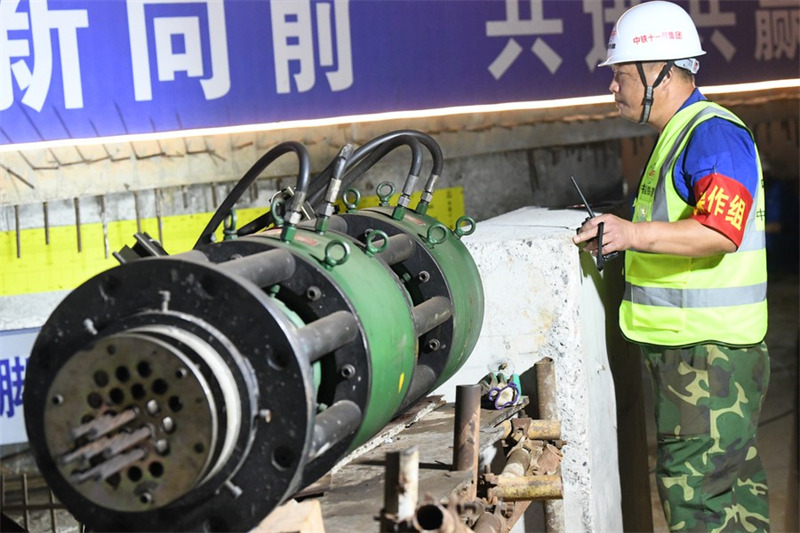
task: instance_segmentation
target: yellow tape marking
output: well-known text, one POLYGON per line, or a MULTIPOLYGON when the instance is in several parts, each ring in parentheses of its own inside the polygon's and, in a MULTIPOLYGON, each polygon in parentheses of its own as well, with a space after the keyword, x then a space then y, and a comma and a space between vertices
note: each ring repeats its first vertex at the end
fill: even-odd
MULTIPOLYGON (((19 232, 21 257, 17 257, 16 231, 0 232, 0 296, 6 296, 73 289, 95 275, 119 264, 111 253, 134 243, 133 235, 137 231, 135 219, 107 223, 109 257, 105 258, 102 223, 81 224, 80 228, 82 251, 78 251, 76 226, 49 227, 50 245, 45 244, 44 228, 26 229, 19 232)), ((213 213, 161 217, 163 246, 171 255, 190 250, 213 213)), ((463 188, 459 187, 436 190, 427 214, 453 229, 457 219, 464 214, 463 188)), ((239 227, 264 213, 266 208, 236 209, 239 227)), ((142 231, 157 239, 159 234, 157 218, 140 219, 142 231)), ((372 207, 380 204, 377 196, 362 198, 358 208, 372 207)), ((420 198, 418 193, 412 196, 412 206, 416 206, 420 198)), ((217 232, 218 241, 223 238, 222 223, 217 232)), ((390 202, 394 205, 399 195, 395 195, 390 202)))

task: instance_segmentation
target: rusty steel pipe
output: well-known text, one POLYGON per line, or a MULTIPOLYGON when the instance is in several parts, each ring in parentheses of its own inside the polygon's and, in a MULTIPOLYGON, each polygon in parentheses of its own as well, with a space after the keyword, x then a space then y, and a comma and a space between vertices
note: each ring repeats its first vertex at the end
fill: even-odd
POLYGON ((489 501, 500 500, 508 502, 513 501, 531 501, 559 499, 563 499, 563 484, 560 475, 543 475, 539 476, 526 476, 502 478, 498 476, 496 485, 488 490, 489 501))
POLYGON ((472 469, 477 471, 479 449, 480 407, 481 390, 478 384, 460 385, 456 387, 456 402, 455 406, 453 470, 463 470, 472 469))
POLYGON ((537 440, 554 440, 552 441, 561 440, 561 424, 560 420, 531 420, 527 435, 528 439, 537 440))
MULTIPOLYGON (((540 418, 553 421, 558 419, 557 411, 555 366, 553 360, 548 357, 535 363, 540 418)), ((564 531, 563 502, 549 500, 544 502, 545 520, 545 528, 547 533, 560 533, 564 531)))
POLYGON ((531 420, 530 428, 528 428, 528 438, 535 440, 561 440, 561 420, 531 420))
MULTIPOLYGON (((530 419, 526 439, 546 441, 556 441, 561 440, 561 424, 560 420, 548 420, 530 419)), ((509 437, 514 431, 514 425, 512 420, 506 420, 497 425, 497 440, 503 440, 509 437)))
POLYGON ((481 514, 471 529, 475 533, 501 533, 505 531, 506 523, 502 516, 486 512, 481 514))
POLYGON ((527 472, 531 463, 531 454, 523 448, 515 448, 509 455, 506 463, 498 477, 498 479, 505 479, 524 476, 527 472))
MULTIPOLYGON (((419 462, 419 447, 415 446, 398 452, 391 452, 386 454, 386 472, 383 515, 388 521, 396 523, 411 520, 416 512, 418 500, 419 462)), ((385 526, 382 530, 388 530, 385 526)))
POLYGON ((456 396, 454 430, 453 470, 472 470, 472 481, 468 494, 468 499, 474 499, 477 492, 479 457, 480 410, 481 390, 479 384, 459 385, 456 389, 456 396))
POLYGON ((557 411, 556 390, 555 371, 553 359, 546 358, 535 362, 537 385, 537 396, 539 407, 540 418, 544 420, 558 420, 557 411))
POLYGON ((420 506, 417 510, 413 518, 412 524, 415 530, 420 532, 441 533, 469 533, 470 529, 463 523, 461 517, 452 510, 437 503, 427 503, 420 506))

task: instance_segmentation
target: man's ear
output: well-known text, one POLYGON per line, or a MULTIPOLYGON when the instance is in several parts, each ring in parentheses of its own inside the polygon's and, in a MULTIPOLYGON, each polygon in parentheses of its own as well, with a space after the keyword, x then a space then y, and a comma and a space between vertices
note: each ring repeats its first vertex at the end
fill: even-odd
MULTIPOLYGON (((676 68, 673 63, 670 67, 667 72, 664 76, 659 86, 663 86, 666 88, 673 80, 676 74, 675 70, 676 68)), ((660 74, 662 70, 668 63, 666 62, 658 63, 658 67, 656 77, 660 74)))

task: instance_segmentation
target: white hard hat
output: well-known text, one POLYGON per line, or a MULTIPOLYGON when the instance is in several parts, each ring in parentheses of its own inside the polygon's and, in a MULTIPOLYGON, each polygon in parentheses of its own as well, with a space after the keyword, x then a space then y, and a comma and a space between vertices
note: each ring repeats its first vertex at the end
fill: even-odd
POLYGON ((681 7, 671 2, 660 0, 654 0, 639 4, 627 10, 618 20, 613 29, 608 44, 607 59, 598 66, 608 66, 620 63, 650 61, 666 61, 673 60, 677 66, 696 74, 699 64, 694 58, 706 53, 702 48, 696 27, 688 13, 681 7))

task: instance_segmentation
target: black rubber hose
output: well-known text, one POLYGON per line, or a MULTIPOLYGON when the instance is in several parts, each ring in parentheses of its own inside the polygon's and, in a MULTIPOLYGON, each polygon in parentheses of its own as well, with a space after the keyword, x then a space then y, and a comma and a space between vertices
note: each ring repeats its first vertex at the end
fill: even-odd
POLYGON ((410 147, 412 152, 412 163, 408 173, 418 176, 421 169, 423 160, 422 145, 415 137, 407 136, 400 136, 384 144, 377 148, 361 161, 351 168, 346 168, 343 178, 343 186, 351 184, 359 178, 376 163, 390 152, 399 146, 406 145, 410 147))
MULTIPOLYGON (((397 137, 404 136, 412 136, 419 140, 429 151, 433 160, 432 175, 440 175, 443 167, 443 154, 440 146, 432 137, 422 132, 415 130, 397 130, 372 139, 355 151, 349 160, 351 165, 356 164, 377 146, 397 137)), ((329 180, 333 167, 332 163, 315 177, 309 191, 309 196, 313 196, 318 203, 319 197, 318 189, 324 190, 329 180)))
POLYGON ((433 138, 426 134, 416 130, 398 130, 375 138, 363 145, 357 150, 354 153, 350 160, 355 164, 364 156, 361 152, 371 152, 376 146, 396 137, 403 136, 411 136, 416 138, 429 150, 433 160, 433 164, 432 173, 441 174, 443 163, 443 156, 441 148, 433 138))
POLYGON ((272 210, 270 210, 236 230, 236 235, 240 237, 254 233, 271 225, 274 221, 272 210))
MULTIPOLYGON (((287 141, 274 147, 257 161, 239 181, 219 206, 201 234, 194 246, 195 249, 202 245, 213 242, 212 236, 224 219, 230 215, 232 208, 250 186, 266 168, 282 155, 289 152, 296 152, 299 162, 299 169, 296 190, 305 193, 309 185, 310 165, 310 159, 306 148, 300 143, 293 141, 287 141)), ((265 219, 264 214, 259 219, 265 219)), ((255 221, 247 225, 252 225, 255 221)))
MULTIPOLYGON (((396 147, 405 144, 410 145, 413 152, 414 148, 407 139, 412 138, 418 141, 428 149, 433 160, 433 167, 430 174, 440 175, 444 164, 441 146, 429 135, 416 130, 398 130, 374 138, 356 150, 348 161, 348 173, 350 167, 357 165, 357 174, 352 177, 345 175, 343 186, 348 186, 379 160, 396 147), (367 158, 377 147, 382 147, 382 152, 376 152, 374 157, 367 158)), ((314 186, 322 187, 329 180, 332 169, 331 164, 314 178, 314 185, 309 196, 309 202, 315 209, 324 193, 313 190, 314 186)))
MULTIPOLYGON (((403 135, 390 139, 376 146, 370 151, 362 151, 356 150, 348 160, 342 179, 342 189, 345 190, 375 164, 393 150, 400 146, 407 145, 412 149, 412 162, 409 172, 415 175, 419 173, 423 160, 421 145, 415 137, 403 135)), ((316 211, 322 201, 325 190, 309 195, 308 201, 316 211)))

